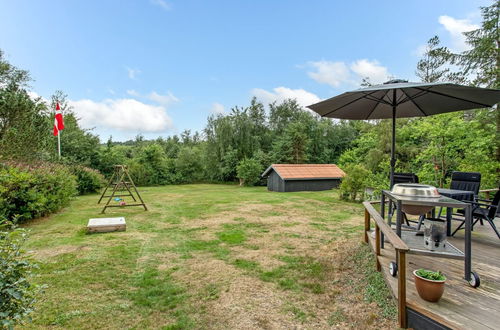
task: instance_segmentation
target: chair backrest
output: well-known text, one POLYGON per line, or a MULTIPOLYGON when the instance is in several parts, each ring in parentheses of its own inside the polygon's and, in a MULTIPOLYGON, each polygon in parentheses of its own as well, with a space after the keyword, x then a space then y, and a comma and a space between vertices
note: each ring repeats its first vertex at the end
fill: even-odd
POLYGON ((394 173, 394 184, 403 183, 418 183, 419 181, 418 176, 412 173, 404 173, 398 172, 400 173, 394 173))
POLYGON ((480 186, 481 178, 481 173, 475 172, 456 172, 456 171, 452 173, 450 188, 451 189, 470 191, 473 191, 475 195, 478 195, 480 186))
POLYGON ((488 218, 492 219, 495 218, 496 215, 500 214, 500 190, 498 190, 495 194, 493 199, 492 201, 492 205, 494 206, 495 205, 497 206, 496 210, 494 207, 491 207, 489 209, 488 214, 488 218))

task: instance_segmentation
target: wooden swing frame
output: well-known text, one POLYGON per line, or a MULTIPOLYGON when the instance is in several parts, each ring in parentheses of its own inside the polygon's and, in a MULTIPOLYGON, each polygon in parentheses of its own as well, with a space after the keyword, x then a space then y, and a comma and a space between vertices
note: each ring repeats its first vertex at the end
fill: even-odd
POLYGON ((132 179, 129 174, 128 169, 126 165, 114 165, 114 171, 112 176, 104 190, 97 204, 100 204, 104 198, 108 198, 107 202, 101 212, 103 215, 108 207, 120 207, 143 206, 145 211, 148 210, 146 205, 139 193, 132 179), (109 205, 114 197, 125 197, 127 196, 131 196, 135 203, 131 204, 119 205, 109 205), (111 194, 106 196, 106 193, 110 187, 113 187, 111 194), (120 193, 126 189, 127 194, 120 193), (136 194, 134 196, 133 190, 136 194), (139 199, 140 203, 136 200, 139 199))

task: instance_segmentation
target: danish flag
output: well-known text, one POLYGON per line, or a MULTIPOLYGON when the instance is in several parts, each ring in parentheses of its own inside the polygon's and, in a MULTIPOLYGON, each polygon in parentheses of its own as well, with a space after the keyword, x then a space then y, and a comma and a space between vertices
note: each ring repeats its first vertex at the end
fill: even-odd
POLYGON ((53 131, 53 135, 58 137, 60 130, 61 132, 64 128, 64 123, 61 109, 59 104, 58 102, 56 103, 55 116, 53 131))

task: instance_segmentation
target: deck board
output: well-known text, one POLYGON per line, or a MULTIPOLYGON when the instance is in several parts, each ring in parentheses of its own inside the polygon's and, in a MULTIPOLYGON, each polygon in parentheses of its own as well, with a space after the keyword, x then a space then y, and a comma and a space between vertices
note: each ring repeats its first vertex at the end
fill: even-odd
MULTIPOLYGON (((489 225, 485 224, 484 226, 477 225, 472 235, 472 270, 479 274, 481 281, 481 286, 475 289, 469 286, 463 278, 464 274, 464 261, 407 254, 407 306, 451 328, 464 329, 498 329, 500 325, 500 242, 489 225), (413 283, 413 271, 420 268, 424 268, 442 271, 448 278, 444 295, 438 303, 432 303, 424 301, 418 296, 413 283)), ((395 260, 395 251, 390 243, 386 243, 379 259, 384 277, 392 292, 393 296, 397 299, 397 277, 392 277, 389 273, 389 263, 395 260)), ((450 242, 463 251, 464 244, 463 231, 458 233, 455 237, 449 238, 450 242)), ((368 234, 372 248, 374 248, 374 238, 368 234)))

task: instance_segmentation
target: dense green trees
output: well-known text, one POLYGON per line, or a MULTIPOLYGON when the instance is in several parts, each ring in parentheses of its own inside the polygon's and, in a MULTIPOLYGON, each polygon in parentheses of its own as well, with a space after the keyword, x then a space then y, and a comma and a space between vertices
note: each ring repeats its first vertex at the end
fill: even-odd
POLYGON ((47 114, 47 107, 38 97, 35 101, 30 97, 26 89, 30 79, 28 72, 16 68, 6 61, 2 52, 0 49, 0 156, 4 158, 27 158, 34 159, 46 157, 45 152, 49 139, 50 127, 47 114))
MULTIPOLYGON (((29 73, 11 66, 0 51, 0 157, 27 160, 44 160, 72 165, 82 165, 96 169, 108 177, 114 164, 127 164, 138 184, 145 185, 185 183, 197 181, 235 181, 243 176, 238 171, 238 165, 251 163, 252 173, 256 173, 273 163, 336 163, 348 169, 357 164, 369 171, 365 183, 376 188, 387 187, 388 181, 390 142, 390 123, 386 121, 336 121, 322 118, 304 109, 294 99, 266 105, 252 99, 247 107, 235 106, 229 113, 209 116, 204 132, 183 131, 180 135, 146 141, 140 135, 134 141, 100 143, 99 138, 90 131, 82 129, 67 103, 65 94, 59 91, 54 94, 49 105, 40 98, 34 100, 28 93, 29 73), (50 134, 53 119, 51 111, 56 101, 63 106, 66 126, 62 148, 63 160, 55 157, 55 141, 50 134)), ((483 187, 495 187, 500 170, 500 110, 495 108, 446 114, 425 118, 399 119, 397 123, 397 170, 416 172, 422 181, 441 186, 445 186, 452 170, 480 171, 483 175, 483 187)), ((500 88, 499 67, 500 52, 499 29, 499 1, 495 1, 491 6, 482 8, 483 21, 479 29, 464 34, 471 49, 457 55, 441 44, 438 37, 430 38, 425 54, 417 64, 417 76, 423 81, 430 82, 450 80, 454 82, 500 88)), ((258 178, 251 179, 245 173, 245 183, 256 182, 258 178)), ((370 84, 367 78, 362 84, 370 84)))
MULTIPOLYGON (((397 119, 397 158, 396 171, 415 172, 422 182, 440 186, 447 185, 452 171, 476 171, 482 173, 482 188, 498 188, 500 168, 500 110, 497 106, 493 108, 451 113, 423 118, 397 119)), ((451 81, 457 83, 500 89, 500 31, 499 27, 500 1, 496 0, 491 6, 481 8, 483 20, 479 29, 464 33, 470 49, 458 54, 441 45, 437 36, 430 39, 423 57, 417 64, 416 75, 424 82, 451 81)), ((362 164, 371 172, 364 184, 376 188, 388 188, 389 137, 389 121, 376 121, 371 123, 352 144, 351 148, 341 156, 339 164, 347 168, 356 164, 362 164)))
POLYGON ((147 141, 140 138, 122 143, 110 140, 98 148, 99 160, 95 167, 106 174, 111 165, 121 163, 129 165, 131 174, 140 185, 186 183, 195 181, 216 182, 235 181, 241 177, 238 173, 238 165, 245 160, 252 160, 254 179, 245 175, 245 184, 252 184, 259 181, 259 174, 272 163, 289 162, 297 163, 308 162, 317 162, 322 163, 335 162, 355 138, 363 124, 343 121, 339 122, 323 119, 302 108, 293 100, 287 100, 281 103, 270 104, 268 110, 254 98, 248 107, 235 107, 229 114, 209 116, 203 136, 186 130, 179 135, 147 141))
POLYGON ((253 98, 249 107, 244 108, 234 107, 230 114, 213 116, 209 118, 205 131, 206 141, 204 145, 205 154, 206 178, 210 180, 227 181, 235 180, 237 176, 236 167, 241 160, 253 158, 257 160, 263 169, 273 163, 335 162, 345 150, 349 147, 350 143, 358 134, 360 125, 344 121, 334 122, 328 119, 321 119, 316 115, 304 109, 294 100, 287 100, 281 103, 271 103, 267 112, 264 106, 253 98))
POLYGON ((255 184, 259 181, 260 175, 263 170, 262 166, 259 161, 253 158, 245 159, 240 162, 237 167, 237 174, 240 181, 240 185, 248 185, 250 186, 255 184))
MULTIPOLYGON (((460 66, 464 75, 473 74, 473 84, 498 89, 500 88, 500 0, 495 0, 491 6, 485 7, 481 7, 482 19, 481 27, 475 30, 464 33, 467 42, 472 48, 460 54, 456 54, 453 61, 460 66)), ((500 163, 500 109, 497 107, 488 112, 496 124, 496 161, 500 163)), ((500 173, 500 168, 497 172, 500 173)))

